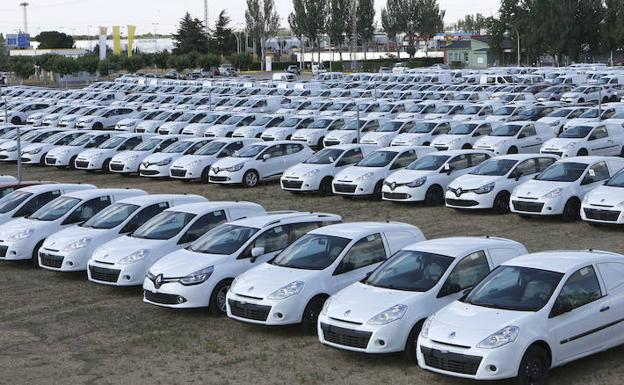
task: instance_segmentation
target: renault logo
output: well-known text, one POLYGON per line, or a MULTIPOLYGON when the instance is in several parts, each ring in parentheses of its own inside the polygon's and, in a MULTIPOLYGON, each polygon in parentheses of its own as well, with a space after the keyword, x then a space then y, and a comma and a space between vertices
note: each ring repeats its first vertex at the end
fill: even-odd
POLYGON ((456 337, 456 332, 451 332, 448 337, 448 338, 452 340, 453 339, 456 337))
POLYGON ((215 173, 218 173, 219 171, 219 167, 215 167, 214 170, 215 173))
POLYGON ((393 191, 396 187, 396 182, 393 182, 390 184, 390 187, 393 191))
POLYGON ((347 317, 351 314, 351 310, 348 310, 344 312, 344 316, 347 317))
POLYGON ((459 188, 455 191, 456 196, 458 196, 458 197, 462 195, 462 190, 463 189, 459 188))
POLYGON ((156 289, 160 288, 163 282, 163 276, 164 275, 160 274, 159 275, 158 274, 154 280, 154 285, 156 289))
POLYGON ((250 286, 248 289, 248 292, 251 292, 254 288, 254 286, 250 286))

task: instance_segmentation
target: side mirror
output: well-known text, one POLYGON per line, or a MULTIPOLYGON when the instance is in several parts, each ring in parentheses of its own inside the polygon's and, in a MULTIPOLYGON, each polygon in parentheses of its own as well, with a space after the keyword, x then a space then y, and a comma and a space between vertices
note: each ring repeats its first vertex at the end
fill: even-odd
POLYGON ((518 171, 516 171, 514 177, 515 181, 519 181, 522 176, 523 176, 522 172, 518 171))
POLYGON ((462 290, 458 283, 451 283, 449 284, 445 284, 440 291, 438 295, 438 298, 440 298, 453 294, 457 293, 462 290))
POLYGON ((265 154, 262 156, 262 160, 265 161, 271 158, 269 154, 265 154))
POLYGON ((572 305, 568 300, 558 299, 555 303, 553 307, 549 316, 549 318, 553 318, 558 316, 572 311, 573 310, 573 306, 572 305))
POLYGON ((254 263, 257 259, 259 257, 265 254, 265 248, 263 247, 253 247, 250 253, 251 255, 250 259, 250 263, 254 263))

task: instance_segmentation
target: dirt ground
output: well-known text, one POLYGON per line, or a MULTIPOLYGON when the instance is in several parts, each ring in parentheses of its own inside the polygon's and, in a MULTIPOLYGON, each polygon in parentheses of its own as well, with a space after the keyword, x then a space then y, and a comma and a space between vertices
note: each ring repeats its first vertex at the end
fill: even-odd
MULTIPOLYGON (((403 361, 399 355, 371 356, 349 353, 322 346, 314 336, 305 335, 296 327, 274 329, 252 326, 213 316, 202 310, 178 311, 142 304, 141 288, 118 289, 88 283, 85 274, 63 274, 34 269, 28 262, 0 264, 0 347, 0 384, 305 384, 443 384, 456 385, 470 383, 425 372, 403 361)), ((198 193, 214 200, 248 200, 260 203, 268 210, 287 209, 324 211, 341 214, 346 221, 389 219, 411 223, 420 227, 428 238, 461 235, 488 235, 508 237, 525 243, 530 250, 595 248, 624 253, 624 238, 620 229, 591 227, 584 223, 565 224, 557 220, 525 220, 513 215, 498 216, 485 213, 460 213, 441 207, 436 208, 327 197, 293 195, 282 192, 277 184, 268 184, 252 190, 173 181, 158 181, 35 167, 24 169, 25 180, 41 179, 68 182, 90 182, 102 187, 135 187, 154 193, 198 193)), ((554 370, 549 384, 621 384, 624 380, 624 348, 620 347, 554 370)), ((0 174, 14 174, 14 165, 0 165, 0 174)))

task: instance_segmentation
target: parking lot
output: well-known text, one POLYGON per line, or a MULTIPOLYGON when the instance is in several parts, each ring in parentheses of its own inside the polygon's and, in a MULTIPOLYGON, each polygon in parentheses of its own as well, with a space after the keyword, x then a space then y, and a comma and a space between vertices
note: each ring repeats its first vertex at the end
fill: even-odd
MULTIPOLYGON (((117 383, 150 384, 193 383, 227 384, 253 381, 258 384, 317 384, 332 383, 355 384, 462 384, 460 380, 430 374, 404 361, 400 355, 368 356, 335 350, 319 344, 316 336, 305 335, 296 327, 275 329, 250 326, 210 315, 204 310, 181 311, 164 309, 142 304, 141 289, 107 287, 89 283, 84 274, 59 274, 33 268, 30 262, 4 263, 0 266, 2 298, 0 342, 4 345, 4 353, 0 357, 3 384, 102 384, 117 383)), ((582 222, 562 223, 558 220, 523 219, 515 215, 499 216, 487 213, 463 213, 442 207, 434 208, 357 199, 347 200, 339 197, 297 196, 282 192, 276 183, 266 184, 254 189, 231 188, 206 184, 156 180, 107 174, 103 175, 38 167, 25 167, 24 180, 53 180, 61 182, 90 182, 102 187, 138 187, 152 193, 197 193, 214 200, 248 200, 260 203, 268 210, 311 210, 338 213, 347 221, 370 220, 390 220, 407 222, 419 226, 428 238, 462 235, 487 235, 507 237, 525 243, 529 250, 591 248, 624 252, 624 239, 617 228, 594 228, 582 222)), ((624 371, 619 364, 624 357, 624 349, 620 347, 554 370, 551 375, 550 384, 613 384, 621 381, 624 371)), ((0 174, 15 174, 14 164, 2 164, 0 174)))

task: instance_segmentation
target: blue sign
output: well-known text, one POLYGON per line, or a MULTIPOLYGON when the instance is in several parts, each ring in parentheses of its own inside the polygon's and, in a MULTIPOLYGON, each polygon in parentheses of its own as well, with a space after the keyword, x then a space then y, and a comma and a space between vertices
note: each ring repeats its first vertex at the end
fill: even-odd
POLYGON ((6 44, 8 48, 13 49, 17 48, 18 49, 23 49, 30 48, 30 34, 21 33, 17 34, 6 34, 6 44))

